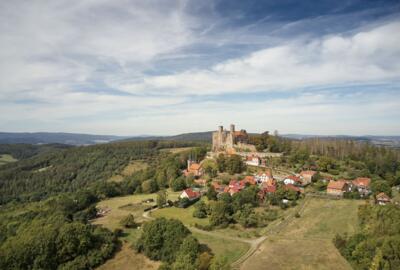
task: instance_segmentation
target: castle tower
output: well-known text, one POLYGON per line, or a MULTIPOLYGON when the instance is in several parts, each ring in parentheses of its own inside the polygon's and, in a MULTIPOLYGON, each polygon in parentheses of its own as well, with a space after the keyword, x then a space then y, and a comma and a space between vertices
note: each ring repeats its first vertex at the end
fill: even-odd
POLYGON ((235 125, 233 124, 230 125, 230 130, 232 133, 235 132, 235 125))

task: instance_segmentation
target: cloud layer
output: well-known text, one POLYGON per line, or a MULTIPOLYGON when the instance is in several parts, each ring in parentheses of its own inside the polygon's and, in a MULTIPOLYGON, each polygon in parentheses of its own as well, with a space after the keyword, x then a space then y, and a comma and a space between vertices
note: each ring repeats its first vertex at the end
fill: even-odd
POLYGON ((258 131, 278 129, 283 132, 330 134, 400 134, 399 117, 400 95, 400 20, 396 13, 381 15, 383 9, 373 8, 357 13, 347 11, 342 13, 291 19, 294 15, 278 16, 283 10, 266 9, 263 14, 249 16, 236 9, 226 14, 218 10, 219 4, 212 1, 205 1, 200 4, 190 1, 87 1, 73 3, 66 1, 4 1, 0 5, 0 131, 57 131, 120 134, 171 134, 212 129, 219 124, 235 122, 250 130, 258 131), (365 18, 364 23, 355 24, 355 18, 365 18), (342 25, 331 27, 339 18, 342 25), (372 13, 379 19, 369 19, 372 13))

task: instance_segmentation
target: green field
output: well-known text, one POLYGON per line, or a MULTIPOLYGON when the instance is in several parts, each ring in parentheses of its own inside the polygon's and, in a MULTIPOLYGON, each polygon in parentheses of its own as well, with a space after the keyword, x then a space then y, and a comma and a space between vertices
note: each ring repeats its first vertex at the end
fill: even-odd
POLYGON ((329 269, 346 270, 351 268, 347 261, 342 257, 332 243, 332 239, 336 233, 354 233, 357 228, 357 207, 364 202, 353 200, 330 200, 309 198, 300 218, 295 218, 277 234, 271 234, 255 253, 243 264, 241 269, 266 269, 266 265, 270 269, 329 269))
MULTIPOLYGON (((152 194, 142 194, 132 195, 120 197, 111 198, 100 202, 97 205, 98 208, 107 209, 111 210, 107 214, 102 217, 95 219, 92 223, 102 225, 112 230, 116 228, 121 228, 119 222, 121 219, 131 213, 139 223, 145 219, 142 216, 144 209, 150 206, 155 204, 155 202, 151 203, 142 203, 142 201, 148 199, 152 198, 156 201, 157 194, 152 194)), ((168 199, 172 200, 176 200, 180 194, 179 192, 168 191, 168 199)))
POLYGON ((226 239, 215 237, 210 235, 202 234, 204 233, 193 232, 193 235, 198 239, 200 243, 208 246, 212 251, 212 253, 218 256, 223 256, 227 258, 229 263, 231 263, 235 261, 246 252, 249 248, 249 244, 242 242, 226 239))
POLYGON ((194 226, 196 223, 202 225, 206 225, 210 224, 208 218, 201 219, 193 217, 193 212, 195 209, 193 204, 192 206, 191 206, 187 208, 180 208, 174 207, 159 209, 155 211, 151 212, 151 216, 156 218, 157 217, 161 217, 172 218, 180 220, 183 223, 188 226, 194 226))
POLYGON ((12 155, 6 154, 1 154, 0 157, 0 165, 6 164, 12 162, 14 162, 19 161, 11 156, 12 155))

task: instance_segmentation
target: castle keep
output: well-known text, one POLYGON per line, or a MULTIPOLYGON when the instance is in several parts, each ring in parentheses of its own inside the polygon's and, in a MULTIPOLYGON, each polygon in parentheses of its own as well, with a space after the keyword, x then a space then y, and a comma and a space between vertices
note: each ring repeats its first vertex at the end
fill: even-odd
POLYGON ((235 125, 231 124, 229 131, 223 129, 223 126, 219 126, 217 131, 213 132, 212 137, 212 151, 215 152, 221 151, 230 152, 235 151, 236 148, 242 148, 243 146, 247 146, 248 140, 248 136, 247 131, 243 129, 239 131, 235 131, 235 125))

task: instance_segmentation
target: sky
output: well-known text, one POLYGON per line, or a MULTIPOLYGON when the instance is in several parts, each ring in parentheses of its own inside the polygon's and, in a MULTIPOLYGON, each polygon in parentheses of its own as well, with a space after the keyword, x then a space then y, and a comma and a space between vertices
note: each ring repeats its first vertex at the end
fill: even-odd
POLYGON ((70 132, 123 135, 165 135, 214 130, 220 125, 235 123, 237 128, 251 132, 278 131, 282 134, 290 133, 328 135, 400 135, 400 1, 366 0, 304 0, 248 1, 236 0, 148 0, 144 1, 66 0, 0 1, 0 132, 70 132))

